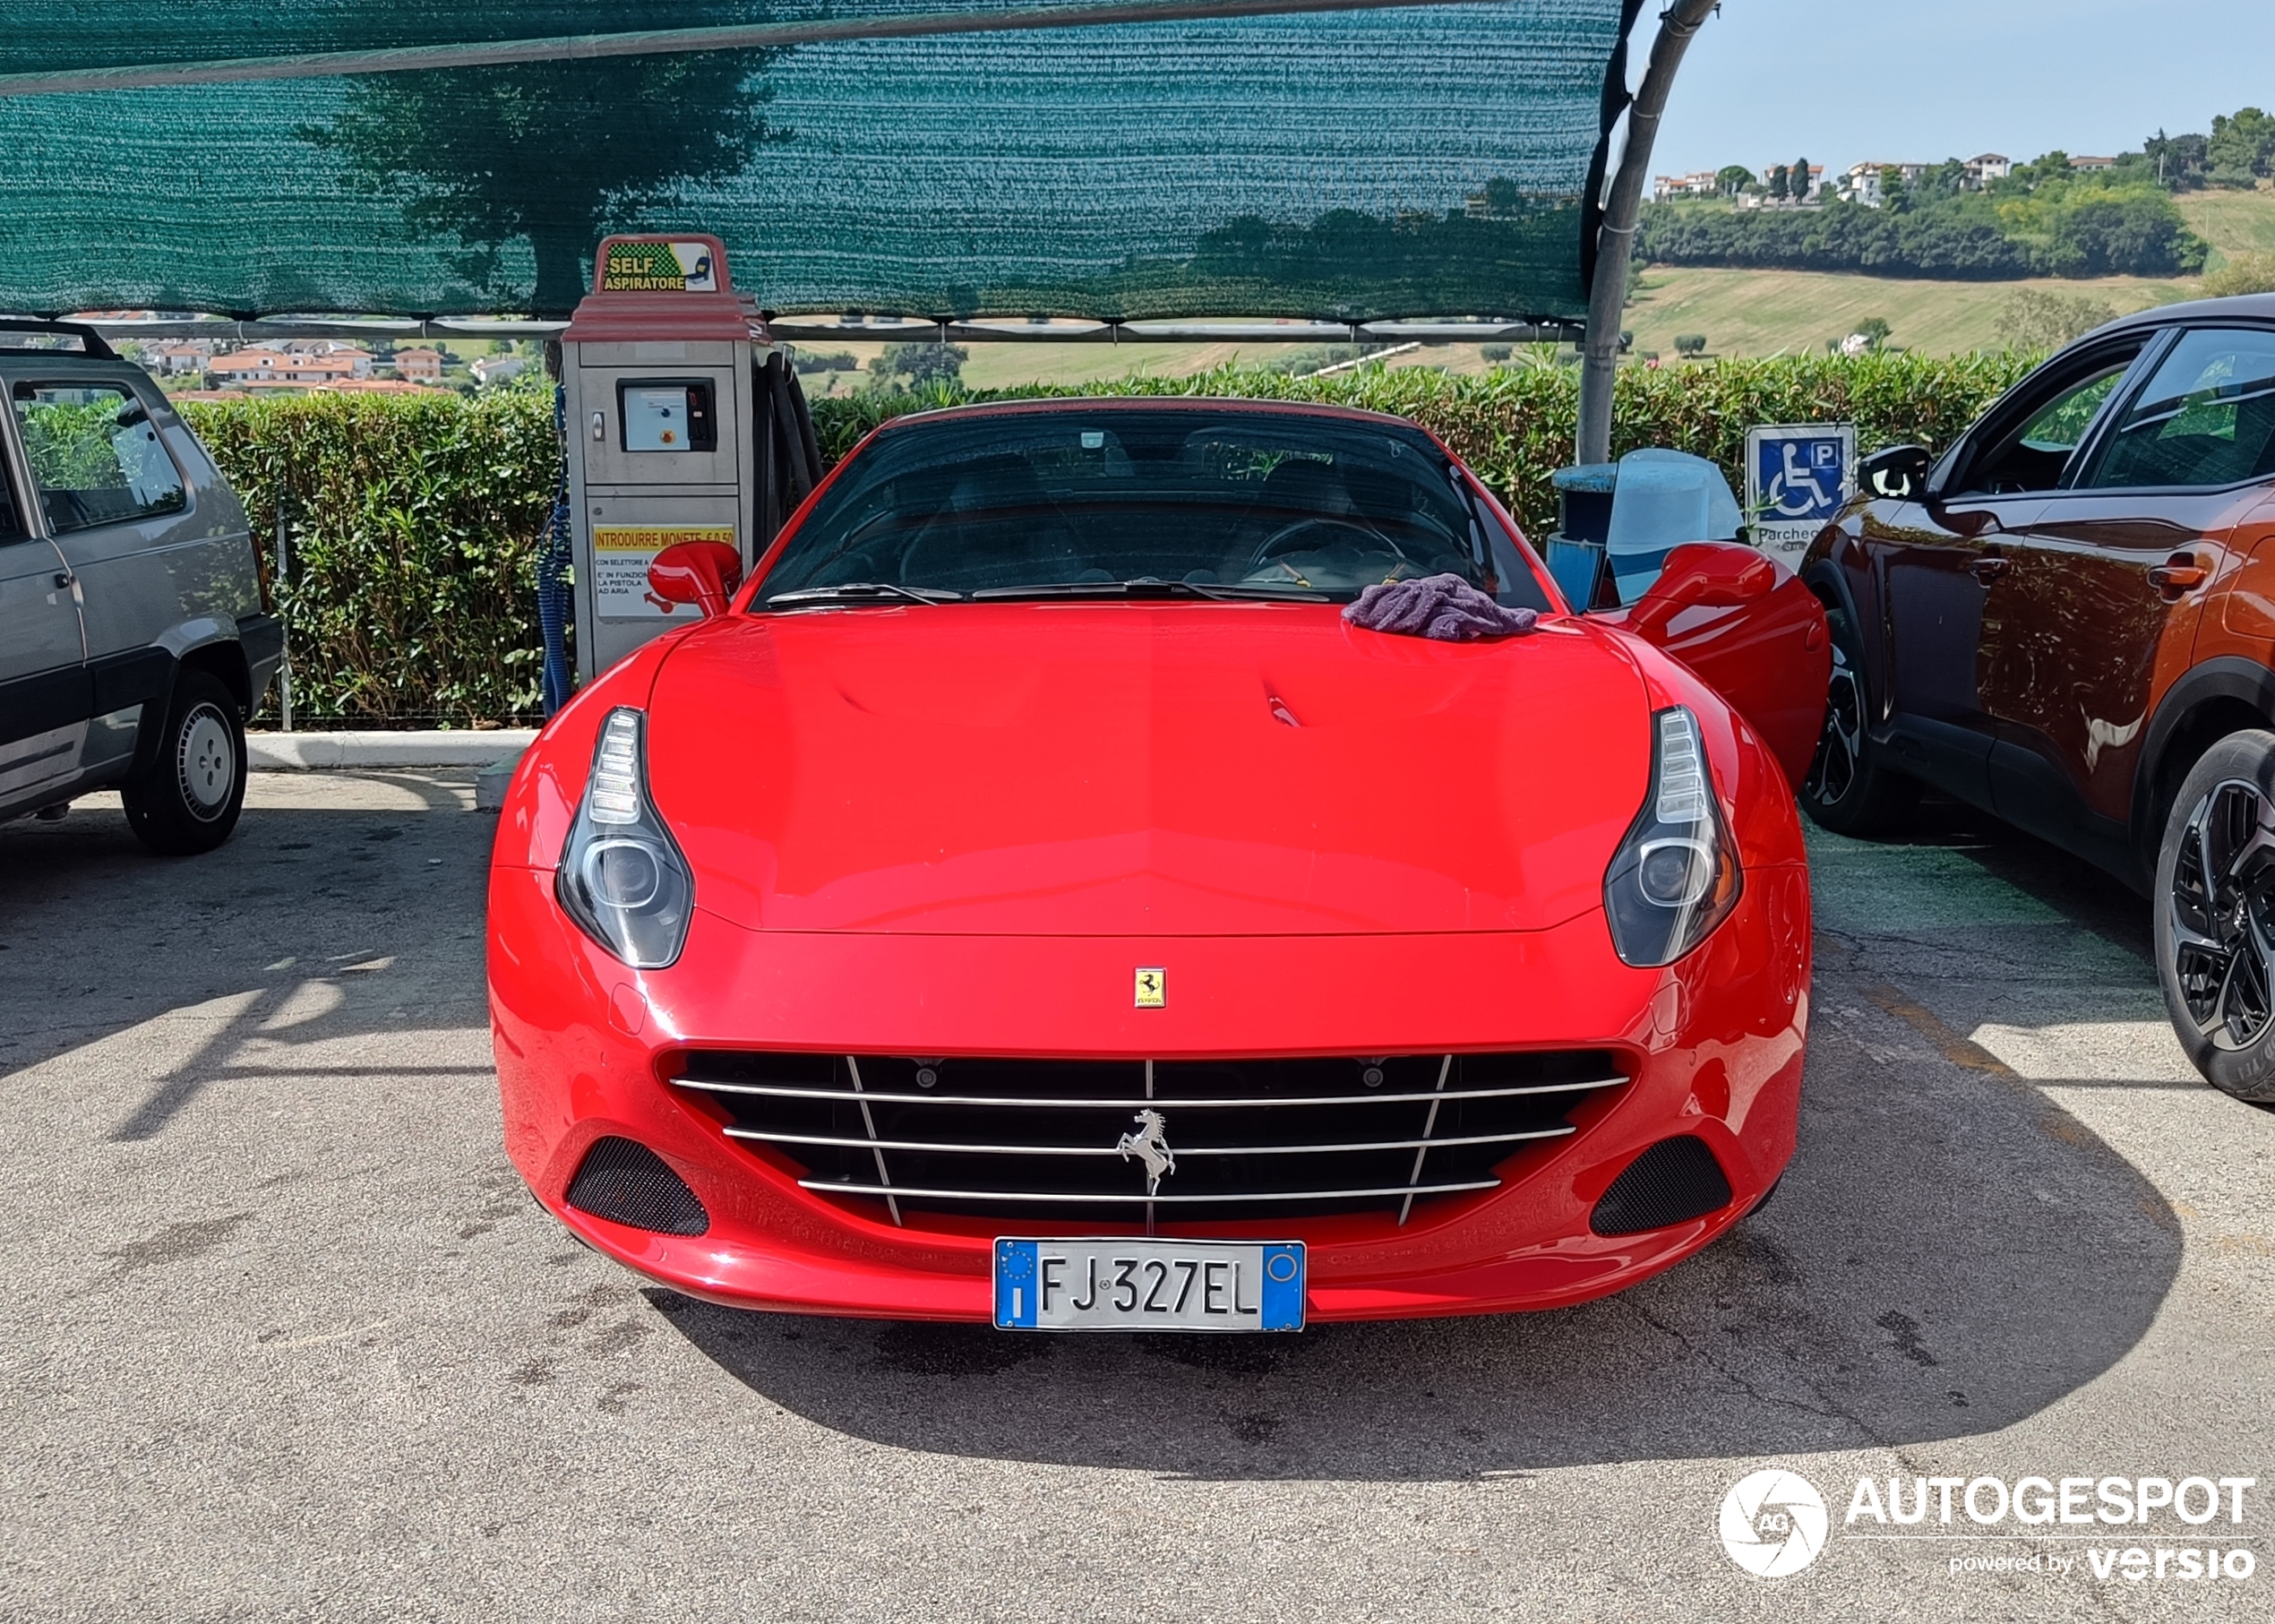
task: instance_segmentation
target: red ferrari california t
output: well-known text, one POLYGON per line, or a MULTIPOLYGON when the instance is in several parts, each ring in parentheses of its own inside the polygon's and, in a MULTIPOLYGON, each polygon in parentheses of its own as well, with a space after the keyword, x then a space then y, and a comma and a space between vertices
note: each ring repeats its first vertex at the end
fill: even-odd
POLYGON ((1696 1251, 1766 1199, 1793 1151, 1810 982, 1810 893, 1792 791, 1816 740, 1830 655, 1819 604, 1772 558, 1725 542, 1678 546, 1640 599, 1613 612, 1575 613, 1489 490, 1434 438, 1404 419, 1329 408, 1195 399, 1034 401, 923 414, 882 427, 839 464, 742 584, 730 549, 692 543, 657 557, 655 589, 701 613, 605 673, 553 719, 522 760, 507 799, 489 889, 488 978, 509 1153, 543 1205, 592 1246, 679 1292, 752 1309, 990 1322, 1008 1329, 1292 1330, 1309 1321, 1552 1307, 1619 1290, 1696 1251), (1430 580, 1498 614, 1500 636, 1404 635, 1345 616, 1369 585, 1430 580))

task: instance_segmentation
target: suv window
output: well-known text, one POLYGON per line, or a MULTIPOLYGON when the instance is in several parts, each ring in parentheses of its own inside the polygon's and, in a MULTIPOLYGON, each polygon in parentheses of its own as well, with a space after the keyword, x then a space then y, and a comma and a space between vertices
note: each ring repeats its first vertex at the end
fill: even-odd
POLYGON ((1965 477, 1966 492, 1994 494, 2054 490, 2081 441, 2137 354, 2137 348, 2105 355, 2085 374, 2026 411, 2022 424, 1996 435, 1976 459, 1965 477))
POLYGON ((2203 329, 2185 331, 2120 418, 2084 485, 2096 488, 2157 486, 2219 486, 2275 473, 2275 331, 2203 329))
POLYGON ((13 387, 13 404, 23 430, 27 458, 53 533, 58 534, 181 511, 187 505, 183 482, 141 400, 123 385, 20 382, 13 387))

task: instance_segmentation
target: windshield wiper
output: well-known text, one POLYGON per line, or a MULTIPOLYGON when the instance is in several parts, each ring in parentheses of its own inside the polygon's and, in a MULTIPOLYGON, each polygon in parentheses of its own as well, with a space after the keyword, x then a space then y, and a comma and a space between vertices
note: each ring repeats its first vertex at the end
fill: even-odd
POLYGON ((768 608, 784 606, 798 606, 838 602, 870 602, 881 597, 896 597, 927 606, 962 599, 961 594, 947 589, 910 588, 895 583, 875 582, 854 582, 777 593, 762 600, 768 608))
POLYGON ((1189 596, 1220 601, 1271 601, 1331 602, 1326 593, 1314 589, 1249 583, 1206 583, 1142 577, 1126 580, 1063 582, 976 589, 969 596, 974 600, 1083 597, 1161 598, 1189 596))

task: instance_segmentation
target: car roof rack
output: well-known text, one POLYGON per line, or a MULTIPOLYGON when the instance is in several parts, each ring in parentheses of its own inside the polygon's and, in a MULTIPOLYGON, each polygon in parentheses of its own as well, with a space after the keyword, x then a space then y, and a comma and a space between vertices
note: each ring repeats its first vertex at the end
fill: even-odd
POLYGON ((93 358, 114 360, 118 357, 111 346, 95 328, 85 323, 47 320, 37 318, 0 316, 0 333, 21 332, 74 337, 80 341, 83 354, 93 358))

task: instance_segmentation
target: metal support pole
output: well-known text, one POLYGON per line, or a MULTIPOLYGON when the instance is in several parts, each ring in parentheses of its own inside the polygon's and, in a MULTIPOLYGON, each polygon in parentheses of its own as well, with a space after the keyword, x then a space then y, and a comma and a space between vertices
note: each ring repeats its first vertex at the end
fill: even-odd
POLYGON ((278 584, 286 591, 284 623, 285 633, 282 643, 279 679, 279 690, 280 730, 288 734, 293 730, 294 712, 289 636, 289 570, 288 543, 288 525, 285 504, 280 498, 278 506, 277 534, 277 566, 278 584))
POLYGON ((1583 355, 1575 461, 1584 464, 1610 460, 1614 388, 1633 238, 1657 128, 1679 63, 1692 37, 1721 0, 1674 0, 1663 13, 1642 83, 1627 110, 1627 139, 1606 200, 1599 234, 1583 355))

